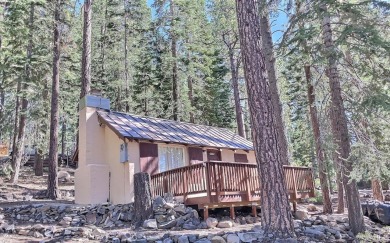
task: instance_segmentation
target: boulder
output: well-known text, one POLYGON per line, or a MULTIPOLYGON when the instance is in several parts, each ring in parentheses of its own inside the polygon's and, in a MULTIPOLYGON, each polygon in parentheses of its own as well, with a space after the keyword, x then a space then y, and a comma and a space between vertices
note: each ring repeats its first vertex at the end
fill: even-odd
POLYGON ((220 221, 217 226, 219 228, 229 228, 233 227, 233 223, 231 221, 225 220, 224 221, 220 221))
POLYGON ((70 182, 71 180, 71 178, 70 174, 66 171, 59 171, 58 174, 58 179, 63 181, 70 182))
POLYGON ((227 243, 240 243, 240 238, 235 234, 228 234, 227 237, 227 243))
POLYGON ((384 200, 386 201, 390 201, 390 194, 388 194, 384 196, 384 200))
POLYGON ((249 232, 245 232, 247 233, 237 233, 237 235, 241 241, 245 243, 246 242, 251 242, 257 240, 257 239, 262 237, 263 236, 259 234, 261 233, 249 232))
POLYGON ((226 243, 225 239, 220 236, 215 236, 211 238, 211 242, 214 243, 226 243))
POLYGON ((327 237, 326 236, 324 233, 317 229, 310 228, 306 228, 304 231, 305 234, 309 236, 313 237, 319 240, 323 240, 327 237))
POLYGON ((308 217, 307 212, 299 210, 298 209, 295 213, 295 217, 300 220, 304 220, 308 219, 308 217))
POLYGON ((206 219, 206 223, 208 228, 215 228, 218 224, 218 220, 215 218, 210 217, 206 219))
POLYGON ((189 243, 189 241, 188 236, 184 235, 183 235, 179 237, 178 236, 177 243, 189 243))
POLYGON ((149 220, 145 220, 143 224, 143 227, 149 229, 157 229, 157 223, 156 219, 147 219, 149 220))
POLYGON ((317 207, 315 205, 311 204, 307 206, 308 213, 309 212, 313 212, 318 211, 317 207))
POLYGON ((171 221, 160 223, 158 224, 158 228, 161 229, 169 229, 175 226, 176 226, 177 223, 176 220, 171 220, 171 221))

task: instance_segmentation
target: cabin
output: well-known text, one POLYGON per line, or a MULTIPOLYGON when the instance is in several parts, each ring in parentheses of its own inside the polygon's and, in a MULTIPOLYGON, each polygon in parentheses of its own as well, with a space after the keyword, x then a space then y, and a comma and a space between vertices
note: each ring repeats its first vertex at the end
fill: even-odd
MULTIPOLYGON (((142 116, 110 111, 110 100, 97 96, 88 95, 80 101, 79 111, 78 167, 75 173, 75 203, 82 204, 94 204, 108 202, 115 204, 129 203, 133 201, 134 195, 133 174, 139 172, 148 172, 151 177, 151 189, 154 196, 170 193, 187 205, 196 205, 203 209, 219 207, 250 206, 258 206, 260 199, 260 184, 255 155, 252 143, 228 129, 142 116)), ((291 202, 301 198, 314 196, 314 190, 312 172, 310 168, 304 167, 284 166, 287 186, 291 202)))

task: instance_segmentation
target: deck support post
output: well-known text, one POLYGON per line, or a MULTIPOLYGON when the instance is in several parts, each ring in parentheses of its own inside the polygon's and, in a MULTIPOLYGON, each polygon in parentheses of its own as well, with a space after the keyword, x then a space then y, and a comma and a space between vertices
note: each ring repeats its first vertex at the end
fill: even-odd
POLYGON ((257 217, 257 207, 254 205, 252 205, 252 215, 253 217, 257 217))
POLYGON ((297 210, 297 203, 295 199, 292 201, 293 207, 293 212, 295 213, 297 210))
POLYGON ((203 209, 203 217, 205 221, 209 216, 209 213, 208 206, 204 206, 203 209))
POLYGON ((231 207, 230 205, 230 215, 231 219, 233 219, 234 221, 235 217, 235 213, 234 206, 233 204, 231 207))

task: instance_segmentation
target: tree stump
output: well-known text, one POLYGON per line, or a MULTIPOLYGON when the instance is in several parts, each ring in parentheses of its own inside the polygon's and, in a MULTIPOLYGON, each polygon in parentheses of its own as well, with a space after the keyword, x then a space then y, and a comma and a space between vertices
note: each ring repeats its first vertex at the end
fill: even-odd
POLYGON ((35 156, 34 167, 35 176, 43 176, 43 162, 42 158, 41 151, 37 151, 39 152, 36 152, 35 156))
POLYGON ((134 175, 134 203, 135 219, 135 223, 137 227, 141 226, 144 220, 151 218, 153 215, 152 201, 152 197, 150 185, 150 175, 145 172, 140 172, 135 174, 134 175))

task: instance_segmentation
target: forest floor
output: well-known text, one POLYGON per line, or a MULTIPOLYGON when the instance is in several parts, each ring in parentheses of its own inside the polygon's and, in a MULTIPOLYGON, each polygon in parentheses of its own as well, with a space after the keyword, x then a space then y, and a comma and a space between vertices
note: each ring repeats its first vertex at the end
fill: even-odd
MULTIPOLYGON (((61 200, 55 201, 49 200, 45 198, 45 191, 47 183, 47 175, 41 176, 35 176, 32 167, 22 167, 20 178, 17 185, 11 184, 7 178, 0 177, 0 211, 1 213, 1 208, 35 204, 54 205, 74 204, 74 169, 70 168, 60 168, 60 170, 66 170, 71 176, 71 180, 67 182, 60 180, 59 186, 61 191, 62 196, 61 200)), ((25 236, 14 234, 0 234, 0 243, 7 242, 52 242, 50 241, 42 241, 42 239, 38 239, 31 236, 25 236)), ((315 205, 316 210, 308 210, 308 207, 313 204, 307 202, 298 204, 298 210, 305 211, 310 216, 320 215, 322 209, 321 205, 315 205)), ((232 228, 228 231, 243 231, 252 229, 255 224, 249 224, 245 225, 236 225, 232 228)), ((216 233, 222 229, 199 229, 195 232, 200 235, 205 234, 216 233)), ((142 234, 146 235, 163 236, 167 231, 153 231, 143 230, 142 234)), ((360 192, 362 201, 370 200, 371 191, 369 190, 361 190, 360 192)), ((74 238, 64 242, 100 242, 84 238, 74 238)), ((112 229, 105 231, 111 234, 121 231, 123 232, 123 229, 112 229)), ((193 230, 180 230, 179 234, 188 234, 193 233, 193 230)), ((337 201, 337 194, 333 194, 332 199, 334 206, 337 201)), ((388 230, 388 235, 390 236, 390 227, 385 227, 385 230, 388 230)), ((341 217, 347 217, 347 214, 335 215, 341 217)), ((385 191, 385 194, 390 195, 390 191, 385 191)), ((133 231, 132 229, 127 229, 128 232, 133 231)), ((176 232, 169 231, 171 234, 176 232)), ((390 242, 390 238, 389 240, 383 242, 390 242)), ((378 227, 384 227, 379 225, 378 225, 378 227)))

